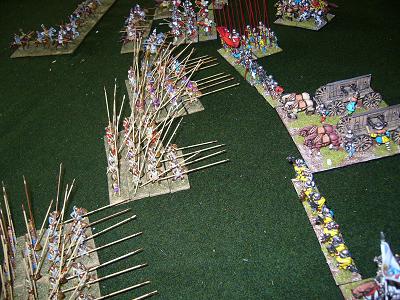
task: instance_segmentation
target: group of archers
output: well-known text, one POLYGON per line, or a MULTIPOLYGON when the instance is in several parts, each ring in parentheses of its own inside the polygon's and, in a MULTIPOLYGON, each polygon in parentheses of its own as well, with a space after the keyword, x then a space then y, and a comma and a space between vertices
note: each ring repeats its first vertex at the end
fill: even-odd
POLYGON ((100 0, 86 0, 78 5, 78 6, 70 16, 67 23, 48 28, 42 24, 41 26, 41 30, 32 31, 25 33, 21 28, 18 33, 14 34, 14 39, 11 45, 11 48, 16 49, 20 48, 25 49, 33 45, 36 47, 48 47, 46 48, 54 47, 58 48, 65 47, 79 36, 79 27, 81 27, 89 17, 93 15, 95 11, 101 3, 100 0))

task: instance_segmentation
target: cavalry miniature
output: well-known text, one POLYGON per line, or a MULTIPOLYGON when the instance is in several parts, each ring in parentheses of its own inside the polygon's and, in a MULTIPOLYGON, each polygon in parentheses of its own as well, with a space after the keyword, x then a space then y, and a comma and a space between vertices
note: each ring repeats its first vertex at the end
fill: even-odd
POLYGON ((27 49, 32 44, 36 47, 42 47, 49 48, 53 47, 55 48, 66 47, 68 43, 72 42, 80 36, 79 29, 87 19, 95 13, 95 11, 101 3, 99 0, 86 0, 79 4, 69 18, 69 22, 60 25, 58 30, 54 27, 46 28, 42 23, 41 28, 43 30, 32 31, 28 34, 23 33, 22 29, 19 34, 14 34, 14 39, 10 47, 15 50, 18 49, 27 49))
POLYGON ((280 0, 275 3, 276 10, 276 16, 278 19, 276 23, 280 24, 303 27, 311 29, 318 30, 328 23, 331 17, 329 13, 330 9, 330 6, 336 6, 331 4, 324 0, 280 0))

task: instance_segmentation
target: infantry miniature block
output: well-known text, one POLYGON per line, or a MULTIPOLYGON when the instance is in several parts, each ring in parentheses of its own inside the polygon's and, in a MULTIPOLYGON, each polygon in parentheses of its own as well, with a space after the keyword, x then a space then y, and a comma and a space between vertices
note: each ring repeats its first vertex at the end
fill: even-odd
MULTIPOLYGON (((112 186, 113 181, 110 174, 108 173, 107 172, 108 191, 110 199, 111 200, 112 199, 111 203, 118 203, 128 199, 129 198, 128 177, 128 166, 124 164, 120 164, 120 189, 119 193, 115 193, 112 186)), ((109 149, 106 138, 104 141, 106 153, 106 158, 109 157, 109 149)), ((125 148, 123 152, 122 150, 121 156, 126 155, 126 150, 125 148)))
POLYGON ((310 19, 306 21, 293 21, 288 19, 280 18, 274 21, 275 24, 302 28, 317 31, 324 27, 326 25, 336 16, 332 14, 327 13, 327 18, 328 22, 324 21, 325 22, 322 22, 320 26, 317 26, 313 19, 310 19))
POLYGON ((267 47, 265 52, 264 52, 261 50, 257 49, 253 49, 253 51, 254 55, 258 58, 262 58, 268 56, 279 53, 283 51, 283 49, 279 47, 267 47))
MULTIPOLYGON (((125 149, 121 153, 119 164, 120 168, 120 193, 115 193, 111 186, 113 182, 110 175, 107 174, 108 189, 109 193, 110 204, 112 204, 136 200, 180 191, 189 189, 190 185, 188 175, 184 174, 183 179, 171 180, 173 179, 168 179, 152 183, 147 183, 149 177, 147 174, 142 178, 142 184, 146 183, 148 184, 137 188, 133 182, 132 174, 130 174, 127 159, 123 159, 126 157, 126 148, 122 148, 125 149)), ((160 162, 160 166, 158 168, 159 173, 161 174, 169 169, 168 162, 160 162)), ((105 140, 106 157, 108 157, 108 145, 106 139, 105 140)), ((171 171, 164 174, 167 177, 172 175, 171 171)), ((177 156, 183 155, 182 151, 177 151, 177 156)), ((178 161, 183 162, 183 158, 179 158, 178 161)), ((123 136, 122 131, 119 135, 123 136)), ((164 151, 162 147, 160 151, 164 151)), ((143 154, 140 158, 143 159, 143 154)), ((184 167, 183 170, 187 170, 184 167)))
MULTIPOLYGON (((323 227, 321 225, 317 225, 314 221, 315 217, 310 206, 307 201, 303 201, 302 204, 305 210, 311 225, 312 225, 314 231, 320 244, 321 250, 324 255, 333 277, 335 282, 338 286, 352 282, 355 282, 361 280, 361 275, 357 273, 351 272, 347 270, 342 270, 337 267, 334 257, 330 256, 326 248, 319 238, 322 234, 323 227)), ((302 188, 300 183, 297 179, 292 179, 292 182, 297 194, 300 198, 302 188)), ((316 192, 318 190, 315 188, 316 192)))
POLYGON ((115 2, 117 0, 102 0, 102 4, 94 11, 94 14, 87 18, 82 26, 79 27, 79 31, 80 35, 75 39, 62 48, 56 48, 52 46, 50 48, 46 48, 41 46, 37 47, 29 46, 31 47, 23 49, 19 48, 9 57, 14 58, 24 57, 43 56, 62 55, 74 53, 79 46, 83 41, 88 34, 100 20, 111 7, 115 2))
MULTIPOLYGON (((184 103, 184 107, 182 107, 180 111, 179 116, 183 116, 185 115, 194 113, 199 112, 204 110, 204 107, 200 101, 200 100, 190 102, 188 101, 184 103)), ((164 119, 167 115, 170 108, 169 104, 166 107, 162 108, 159 112, 159 114, 156 121, 158 122, 164 119)), ((128 94, 130 101, 129 101, 131 108, 133 104, 133 93, 130 88, 129 81, 125 79, 125 82, 128 94)))
MULTIPOLYGON (((215 24, 214 16, 214 12, 212 8, 210 8, 213 5, 210 5, 208 11, 209 9, 208 18, 211 22, 211 30, 207 35, 204 31, 200 25, 198 28, 198 40, 199 42, 212 40, 216 40, 218 37, 218 36, 215 24)), ((201 17, 199 13, 197 17, 200 22, 200 23, 204 23, 204 21, 202 17, 201 17)))
POLYGON ((275 99, 263 88, 261 84, 255 83, 252 81, 249 74, 245 77, 245 73, 246 71, 244 67, 236 63, 235 59, 223 48, 222 48, 218 50, 218 52, 225 60, 239 72, 239 74, 243 76, 250 85, 254 86, 257 90, 264 98, 267 102, 267 103, 273 107, 277 107, 278 103, 277 99, 275 99))
MULTIPOLYGON (((189 179, 187 174, 183 174, 183 179, 176 180, 172 179, 167 180, 169 181, 169 185, 171 192, 171 193, 180 191, 190 189, 189 179)), ((178 157, 183 155, 183 152, 178 150, 179 151, 176 151, 178 157)), ((185 162, 184 161, 184 159, 182 158, 178 158, 178 162, 181 163, 185 162)), ((188 168, 184 167, 183 170, 186 171, 187 169, 188 168)))
MULTIPOLYGON (((23 236, 17 238, 16 267, 14 287, 14 299, 28 299, 28 293, 26 288, 24 263, 22 255, 27 237, 23 236)), ((38 299, 47 299, 50 291, 49 275, 47 271, 50 267, 49 261, 46 258, 41 269, 42 277, 37 282, 38 299)), ((76 261, 82 262, 84 265, 89 267, 99 265, 100 264, 97 252, 93 252, 89 255, 78 258, 76 261)), ((99 283, 90 284, 89 292, 95 299, 101 296, 99 283)), ((79 279, 75 278, 62 285, 62 290, 78 285, 79 279)), ((88 249, 95 249, 96 247, 93 239, 87 240, 88 249)), ((89 273, 92 278, 97 278, 97 271, 93 271, 89 273)), ((87 232, 88 236, 92 236, 92 231, 90 227, 88 227, 87 232)), ((67 298, 71 296, 71 292, 66 294, 67 298)), ((41 250, 36 253, 41 256, 41 250)), ((88 218, 86 218, 85 222, 89 223, 88 218)), ((69 273, 70 277, 71 273, 69 273)))
MULTIPOLYGON (((151 31, 153 20, 154 19, 149 19, 151 20, 147 20, 145 24, 144 24, 140 26, 145 26, 145 28, 142 34, 141 35, 143 40, 147 38, 149 35, 151 31)), ((121 54, 132 53, 134 52, 134 41, 132 41, 122 45, 121 50, 121 54)))

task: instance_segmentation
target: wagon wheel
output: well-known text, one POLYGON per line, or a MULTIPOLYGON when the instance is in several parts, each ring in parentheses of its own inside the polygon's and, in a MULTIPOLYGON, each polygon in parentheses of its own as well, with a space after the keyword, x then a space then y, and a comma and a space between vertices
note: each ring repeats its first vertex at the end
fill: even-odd
POLYGON ((397 129, 392 132, 392 138, 395 143, 399 145, 400 145, 400 127, 397 128, 397 129))
POLYGON ((330 116, 335 116, 344 114, 346 110, 344 103, 340 101, 334 101, 328 105, 327 108, 328 111, 330 116))
POLYGON ((363 106, 369 109, 372 108, 378 108, 380 103, 382 100, 382 98, 380 94, 376 92, 371 92, 364 96, 362 100, 363 106))
POLYGON ((340 134, 344 134, 348 132, 347 131, 351 129, 350 126, 350 118, 349 116, 345 116, 341 118, 337 124, 336 128, 337 130, 340 134))
POLYGON ((323 87, 319 87, 316 91, 314 97, 314 101, 318 104, 322 104, 322 101, 323 97, 326 93, 326 86, 321 86, 323 87))
POLYGON ((359 152, 364 152, 371 148, 373 144, 373 139, 369 136, 365 134, 364 134, 357 136, 354 142, 354 146, 356 151, 359 152))

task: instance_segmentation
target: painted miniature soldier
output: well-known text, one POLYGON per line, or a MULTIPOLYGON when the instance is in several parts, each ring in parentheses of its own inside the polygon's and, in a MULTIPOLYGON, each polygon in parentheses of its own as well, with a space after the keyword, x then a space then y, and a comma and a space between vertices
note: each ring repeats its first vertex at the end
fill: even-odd
POLYGON ((59 252, 57 243, 53 243, 55 244, 49 244, 49 249, 47 253, 47 257, 48 261, 55 263, 53 264, 58 264, 60 261, 60 254, 59 252))
POLYGON ((52 264, 49 269, 50 277, 54 279, 57 279, 59 276, 60 269, 56 264, 52 264))
POLYGON ((83 263, 79 262, 74 262, 71 264, 72 274, 75 276, 80 276, 86 273, 87 273, 87 269, 83 263))
POLYGON ((81 292, 80 291, 78 298, 76 299, 81 300, 94 300, 95 298, 89 294, 88 294, 81 292))
POLYGON ((183 180, 184 176, 184 174, 182 168, 179 166, 178 166, 172 170, 172 172, 174 176, 172 180, 175 181, 179 180, 183 180))
POLYGON ((58 31, 57 42, 57 47, 63 47, 64 45, 64 38, 62 30, 61 29, 58 31))
POLYGON ((36 263, 38 259, 38 254, 34 251, 32 245, 31 245, 27 243, 24 249, 24 251, 23 253, 25 258, 29 258, 31 262, 31 269, 34 274, 37 268, 37 264, 36 263))
POLYGON ((309 201, 311 200, 311 196, 315 191, 315 182, 312 180, 307 180, 304 185, 304 187, 301 192, 300 198, 304 201, 309 201))
POLYGON ((352 115, 355 111, 357 106, 358 100, 359 102, 360 93, 357 91, 350 99, 350 101, 346 106, 347 111, 348 115, 352 115))
POLYGON ((14 41, 12 45, 12 46, 16 46, 14 47, 18 48, 23 45, 22 44, 21 37, 19 35, 15 34, 14 35, 14 41))
POLYGON ((72 218, 76 221, 80 221, 82 220, 84 215, 87 214, 87 210, 86 209, 74 206, 73 205, 73 210, 71 214, 70 213, 71 218, 72 218))
POLYGON ((82 256, 89 255, 88 250, 89 252, 89 245, 88 247, 87 242, 82 239, 82 243, 81 241, 78 246, 77 253, 78 256, 82 256))
POLYGON ((311 198, 310 205, 313 210, 319 212, 321 212, 322 209, 325 204, 326 200, 325 197, 321 196, 321 194, 319 193, 313 193, 311 198))
POLYGON ((44 33, 42 32, 36 31, 37 36, 36 39, 35 44, 37 48, 38 46, 39 45, 43 45, 44 43, 44 33))
POLYGON ((354 262, 348 249, 346 249, 341 251, 340 251, 338 256, 336 258, 337 264, 339 268, 340 269, 344 269, 349 270, 353 272, 357 272, 358 271, 354 265, 354 262))
POLYGON ((57 283, 57 282, 56 278, 52 277, 50 277, 49 280, 50 285, 50 289, 49 291, 51 292, 56 289, 57 283))
POLYGON ((375 131, 370 133, 370 135, 375 141, 378 145, 385 145, 387 150, 390 151, 391 151, 390 140, 391 142, 391 135, 389 130, 382 128, 384 129, 375 130, 375 131))

